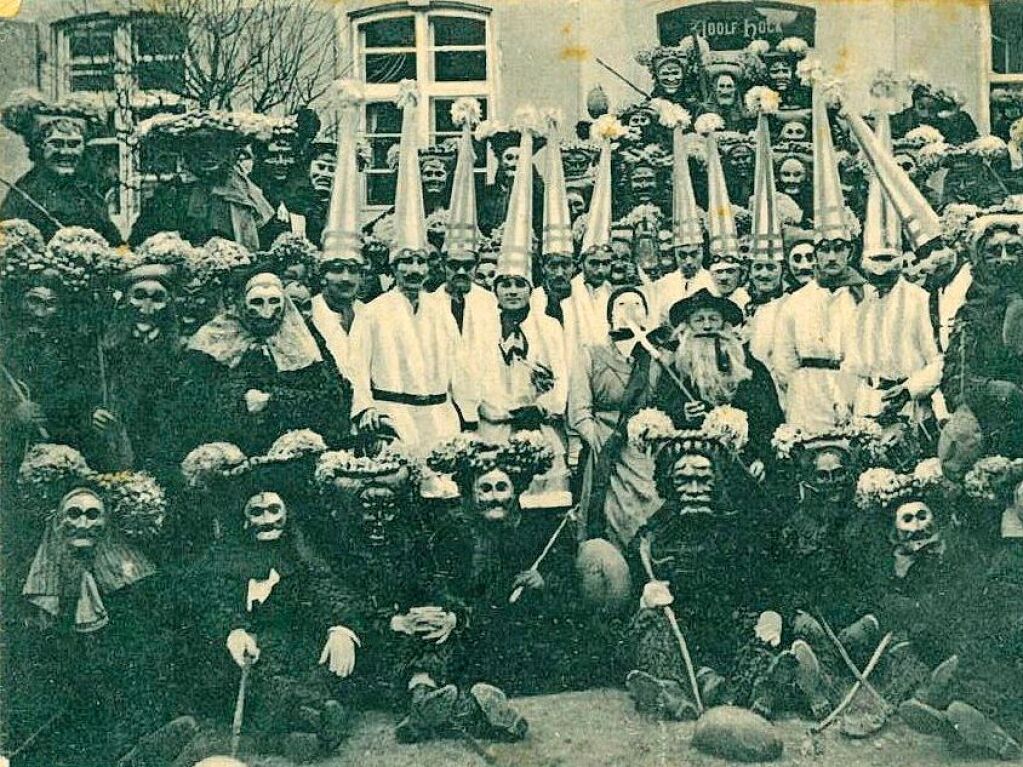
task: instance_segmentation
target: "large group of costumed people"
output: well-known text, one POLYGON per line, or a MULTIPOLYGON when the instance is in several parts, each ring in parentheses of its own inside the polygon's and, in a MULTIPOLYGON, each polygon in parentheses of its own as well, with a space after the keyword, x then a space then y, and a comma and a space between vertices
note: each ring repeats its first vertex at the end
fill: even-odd
POLYGON ((1019 759, 1023 698, 1023 222, 1022 121, 981 137, 951 90, 878 72, 867 119, 844 105, 845 95, 801 40, 759 41, 730 59, 690 39, 641 54, 656 84, 650 97, 612 112, 599 90, 587 102, 592 118, 567 134, 557 112, 520 108, 509 122, 483 121, 475 99, 457 99, 450 115, 461 135, 433 148, 417 146, 417 84, 401 83, 394 207, 371 219, 362 210, 361 173, 372 159, 357 135, 361 85, 339 82, 337 139, 323 140, 312 112, 281 118, 198 111, 160 114, 138 125, 136 141, 178 155, 181 174, 160 181, 125 238, 85 173, 98 114, 88 103, 14 94, 2 119, 25 138, 34 164, 0 205, 2 459, 5 741, 25 765, 190 765, 210 755, 206 725, 240 730, 251 749, 313 760, 342 746, 363 709, 393 710, 398 741, 525 739, 529 726, 507 696, 623 684, 641 712, 675 721, 745 710, 766 720, 793 713, 864 739, 898 716, 914 729, 1002 759, 1019 759), (484 152, 492 159, 488 182, 477 170, 484 152))

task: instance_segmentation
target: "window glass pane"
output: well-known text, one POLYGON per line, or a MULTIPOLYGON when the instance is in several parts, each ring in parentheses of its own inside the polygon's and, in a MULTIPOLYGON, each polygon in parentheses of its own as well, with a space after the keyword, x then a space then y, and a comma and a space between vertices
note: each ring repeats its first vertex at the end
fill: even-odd
POLYGON ((1023 83, 1004 83, 991 86, 990 99, 991 132, 1004 140, 1008 141, 1010 128, 1015 121, 1023 117, 1023 83))
POLYGON ((454 17, 438 16, 432 18, 434 46, 469 45, 485 45, 486 39, 485 22, 477 19, 454 17))
POLYGON ((366 105, 366 134, 400 134, 402 121, 402 111, 392 102, 374 102, 366 105))
POLYGON ((374 206, 385 206, 393 204, 396 190, 396 173, 384 173, 370 172, 366 174, 367 186, 367 204, 374 206))
POLYGON ((180 60, 139 62, 136 66, 139 87, 144 90, 164 90, 179 93, 184 91, 184 63, 180 60))
POLYGON ((1018 0, 994 0, 990 5, 992 35, 991 44, 993 72, 1000 74, 1014 74, 1023 73, 1023 3, 1018 0))
POLYGON ((475 51, 435 52, 435 80, 445 82, 472 81, 482 81, 487 79, 486 51, 475 51))
POLYGON ((71 57, 90 57, 113 56, 113 34, 111 29, 87 28, 70 32, 69 43, 71 57))
POLYGON ((70 86, 72 91, 110 91, 114 89, 114 78, 112 72, 98 72, 92 71, 85 73, 72 73, 70 86))
POLYGON ((417 71, 415 53, 376 54, 368 53, 365 57, 365 63, 366 81, 372 83, 395 83, 405 79, 415 79, 417 71))
POLYGON ((413 17, 408 16, 367 23, 362 26, 366 48, 397 47, 415 47, 415 30, 413 17))
POLYGON ((392 151, 392 147, 396 147, 399 143, 399 137, 370 137, 368 141, 371 151, 371 167, 375 169, 390 169, 390 162, 392 151))
POLYGON ((185 39, 179 26, 167 19, 139 19, 133 26, 133 36, 137 52, 140 56, 163 55, 179 55, 183 53, 185 48, 185 39))

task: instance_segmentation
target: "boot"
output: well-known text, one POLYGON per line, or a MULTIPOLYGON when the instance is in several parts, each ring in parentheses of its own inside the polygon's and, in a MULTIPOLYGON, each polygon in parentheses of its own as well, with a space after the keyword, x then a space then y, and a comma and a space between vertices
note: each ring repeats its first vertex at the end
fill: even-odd
POLYGON ((708 708, 728 703, 728 693, 726 679, 711 668, 706 666, 700 668, 696 674, 696 679, 703 705, 708 708))
POLYGON ((283 754, 288 760, 297 764, 309 764, 319 759, 322 755, 319 737, 315 733, 301 732, 292 732, 285 735, 283 747, 283 754))
POLYGON ((483 683, 477 683, 470 688, 469 694, 476 704, 482 716, 482 720, 485 725, 483 735, 491 739, 513 742, 523 740, 528 732, 528 723, 524 717, 510 705, 504 692, 495 686, 483 683))
POLYGON ((773 658, 765 673, 754 682, 750 706, 751 710, 766 719, 772 719, 784 696, 785 691, 791 689, 795 681, 798 663, 791 651, 786 650, 773 658))
POLYGON ((950 693, 950 688, 959 666, 959 659, 957 655, 952 655, 937 666, 931 673, 930 678, 915 691, 914 698, 934 708, 941 710, 946 709, 951 702, 950 693))
POLYGON ((819 721, 824 719, 830 712, 831 708, 828 692, 828 686, 825 679, 817 656, 809 644, 802 640, 797 640, 792 643, 790 651, 797 663, 795 678, 796 687, 802 694, 810 710, 813 717, 819 721))
POLYGON ((348 711, 336 700, 331 699, 325 703, 321 712, 319 726, 317 730, 321 741, 328 752, 334 752, 350 734, 352 721, 348 711))
POLYGON ((413 743, 433 737, 450 724, 459 690, 452 684, 439 688, 426 685, 417 685, 413 690, 409 713, 397 726, 395 734, 398 741, 404 743, 413 743))
POLYGON ((193 740, 198 732, 197 720, 190 716, 182 716, 171 721, 153 732, 143 736, 133 748, 118 761, 118 767, 165 767, 173 762, 189 742, 193 740))
POLYGON ((1023 756, 1023 750, 1020 745, 995 723, 975 708, 960 701, 953 701, 948 707, 946 714, 958 738, 968 747, 996 755, 999 759, 1007 761, 1016 760, 1023 756))
POLYGON ((866 664, 881 638, 879 622, 873 614, 866 614, 837 633, 838 639, 856 664, 861 668, 866 664))
POLYGON ((671 721, 691 721, 698 718, 698 711, 695 705, 678 682, 670 679, 659 679, 643 671, 633 670, 626 676, 626 687, 638 711, 642 713, 652 714, 671 721))
POLYGON ((910 729, 924 735, 939 736, 950 742, 956 739, 956 734, 951 722, 946 713, 915 697, 899 704, 898 711, 900 717, 910 729))
POLYGON ((931 671, 919 658, 909 641, 902 641, 892 645, 881 660, 876 674, 872 679, 874 686, 891 704, 895 705, 907 699, 931 677, 931 671))

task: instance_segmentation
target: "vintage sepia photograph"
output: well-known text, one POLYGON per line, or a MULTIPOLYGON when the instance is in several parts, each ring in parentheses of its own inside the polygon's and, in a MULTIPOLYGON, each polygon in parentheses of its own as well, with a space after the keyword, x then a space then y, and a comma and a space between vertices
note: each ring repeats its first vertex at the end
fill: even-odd
POLYGON ((751 763, 814 767, 990 767, 1023 759, 1023 0, 0 0, 0 767, 721 767, 751 763))

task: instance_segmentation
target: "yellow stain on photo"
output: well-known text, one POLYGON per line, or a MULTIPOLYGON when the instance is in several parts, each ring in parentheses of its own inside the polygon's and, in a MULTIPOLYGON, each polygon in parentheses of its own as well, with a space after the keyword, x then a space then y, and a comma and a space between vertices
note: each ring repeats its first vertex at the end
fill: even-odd
POLYGON ((0 0, 0 19, 10 19, 17 15, 21 7, 21 0, 0 0))

